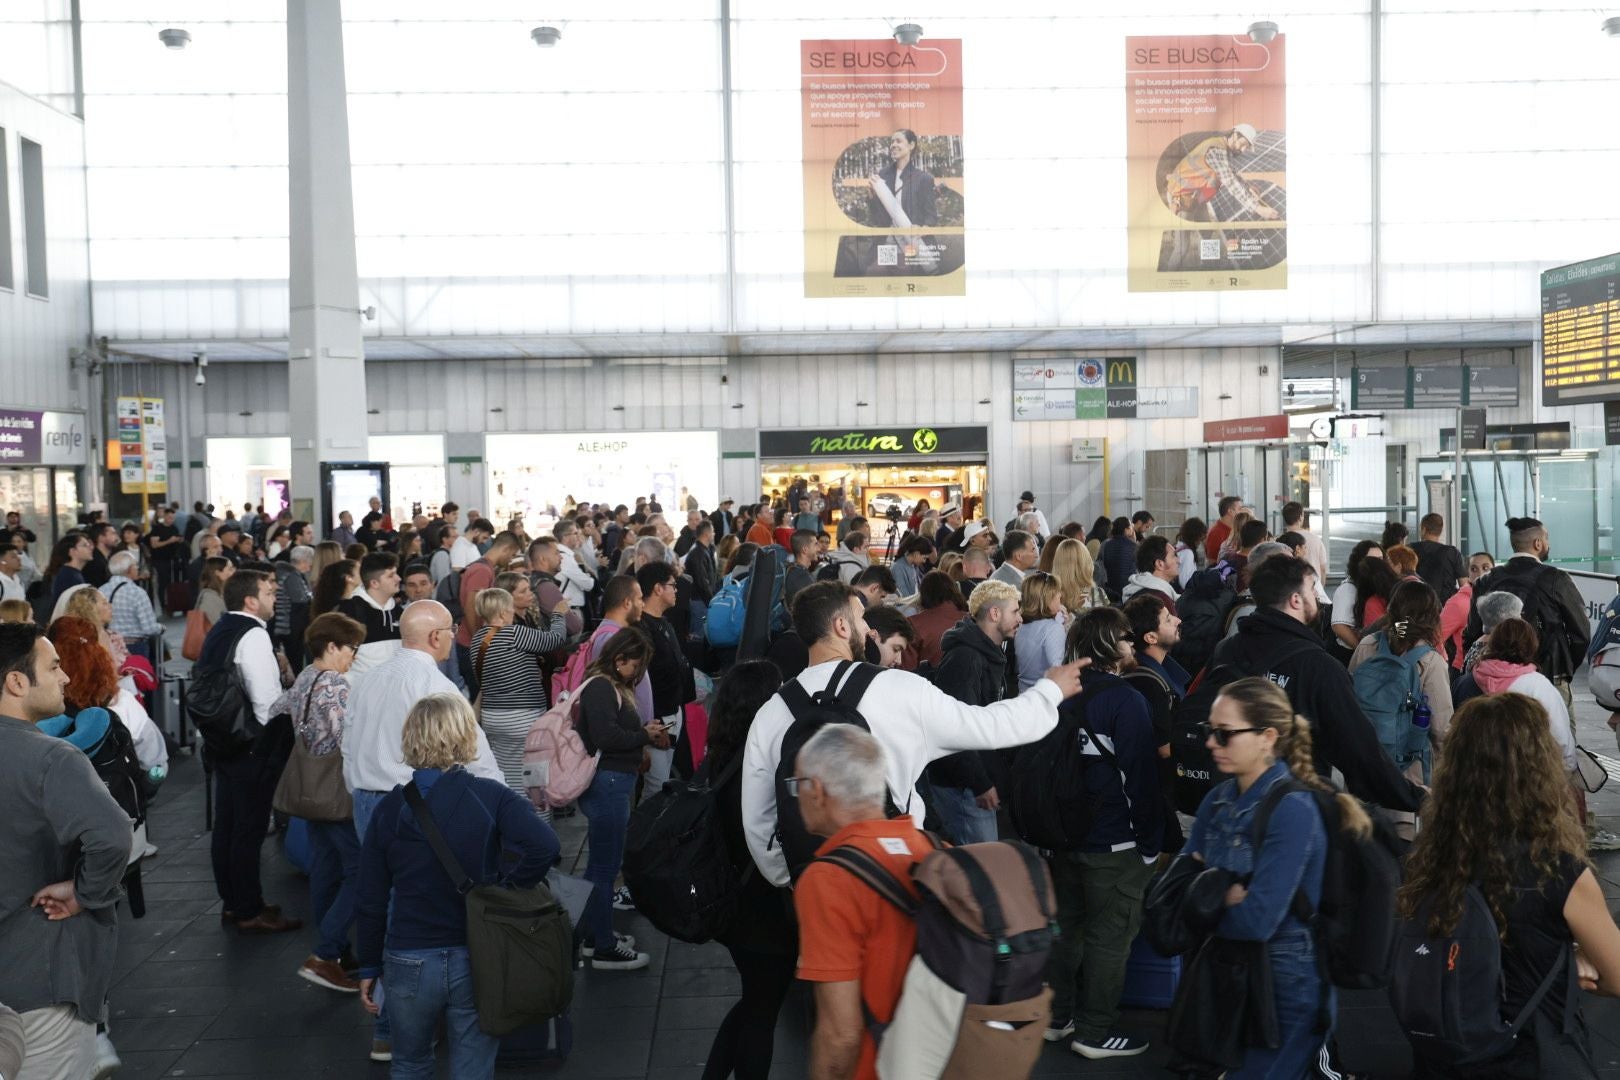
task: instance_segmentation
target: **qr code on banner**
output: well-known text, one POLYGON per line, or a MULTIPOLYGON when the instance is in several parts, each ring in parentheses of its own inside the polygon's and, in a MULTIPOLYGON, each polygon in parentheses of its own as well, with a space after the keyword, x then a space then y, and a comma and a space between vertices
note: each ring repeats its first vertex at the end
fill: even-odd
POLYGON ((877 245, 877 265, 882 266, 898 266, 898 245, 877 245))
POLYGON ((1220 240, 1216 239, 1200 239, 1200 260, 1218 260, 1222 256, 1220 240))

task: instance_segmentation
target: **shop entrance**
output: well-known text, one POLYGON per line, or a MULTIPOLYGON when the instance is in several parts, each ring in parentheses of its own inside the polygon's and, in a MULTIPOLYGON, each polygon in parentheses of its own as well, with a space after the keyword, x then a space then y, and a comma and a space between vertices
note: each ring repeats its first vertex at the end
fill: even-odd
POLYGON ((17 511, 23 528, 32 531, 39 539, 28 547, 29 554, 40 568, 45 568, 55 539, 77 527, 76 512, 79 505, 78 473, 76 469, 45 467, 0 467, 0 512, 17 511))
POLYGON ((765 461, 762 466, 762 493, 774 500, 788 497, 789 490, 801 479, 812 499, 818 494, 826 505, 821 514, 823 527, 832 535, 843 516, 843 501, 852 501, 858 514, 867 517, 872 527, 871 544, 874 555, 885 558, 905 531, 906 523, 923 502, 935 511, 952 502, 962 506, 964 521, 982 516, 989 470, 983 462, 912 458, 871 463, 848 461, 765 461))

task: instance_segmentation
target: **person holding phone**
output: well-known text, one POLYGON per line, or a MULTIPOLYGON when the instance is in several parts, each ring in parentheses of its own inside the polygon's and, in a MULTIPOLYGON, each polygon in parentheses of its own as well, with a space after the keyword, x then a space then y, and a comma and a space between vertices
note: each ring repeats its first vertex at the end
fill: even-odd
POLYGON ((644 719, 637 709, 636 689, 651 659, 654 648, 648 635, 635 627, 625 627, 609 638, 579 691, 578 726, 587 750, 600 755, 596 775, 577 803, 588 819, 588 862, 585 876, 595 886, 586 906, 582 927, 592 967, 599 970, 636 970, 648 966, 649 954, 633 950, 634 938, 616 936, 612 924, 613 884, 621 869, 632 796, 646 748, 669 749, 670 741, 666 724, 644 719))

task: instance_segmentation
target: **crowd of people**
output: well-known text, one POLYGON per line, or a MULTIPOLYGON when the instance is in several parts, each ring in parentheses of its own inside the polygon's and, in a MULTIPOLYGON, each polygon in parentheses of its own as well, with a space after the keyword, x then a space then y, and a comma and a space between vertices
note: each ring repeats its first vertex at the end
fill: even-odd
MULTIPOLYGON (((680 792, 712 799, 730 881, 726 919, 714 931, 738 969, 743 993, 716 1033, 704 1078, 767 1076, 777 1018, 795 978, 813 985, 812 1077, 870 1077, 911 1031, 903 1007, 924 956, 917 904, 943 887, 931 867, 941 848, 1036 850, 1057 933, 1000 943, 1045 965, 1038 1011, 978 1031, 1013 1064, 1039 1036, 1093 1061, 1143 1054, 1148 1042, 1119 1023, 1133 947, 1162 880, 1224 873, 1189 955, 1177 1014, 1230 1015, 1205 972, 1224 944, 1247 943, 1265 957, 1264 1032, 1215 1048, 1174 1020, 1168 1037, 1185 1075, 1336 1076, 1335 987, 1318 913, 1332 909, 1343 847, 1380 835, 1406 875, 1389 902, 1412 934, 1459 935, 1477 895, 1502 944, 1501 1018, 1515 1036, 1469 1059, 1407 1027, 1425 1076, 1596 1076, 1575 989, 1620 995, 1620 938, 1588 859, 1620 843, 1586 811, 1571 681, 1584 663, 1594 697, 1620 721, 1620 598, 1592 634, 1570 577, 1548 562, 1549 531, 1533 518, 1508 521, 1512 557, 1459 553, 1437 514, 1356 545, 1331 596, 1327 550, 1297 502, 1282 507, 1279 534, 1234 496, 1165 535, 1151 513, 1052 527, 1026 491, 1003 528, 954 504, 919 507, 874 549, 874 522, 809 490, 740 507, 566 504, 548 535, 455 506, 397 524, 375 504, 357 528, 348 513, 319 540, 312 524, 245 508, 241 517, 168 507, 121 529, 96 518, 56 542, 43 572, 24 559, 35 540, 12 515, 0 540, 0 868, 0 1003, 0 1077, 18 1075, 6 1048, 26 1049, 24 1076, 107 1076, 117 1065, 105 1008, 120 922, 138 911, 144 809, 165 777, 169 747, 141 703, 164 645, 162 615, 184 613, 194 712, 215 797, 211 857, 223 924, 242 934, 308 933, 311 948, 297 975, 336 994, 355 994, 375 1019, 370 1053, 401 1078, 432 1075, 435 1031, 444 1030, 455 1077, 491 1076, 500 1041, 480 1025, 464 892, 473 885, 558 886, 559 818, 585 817, 587 896, 574 922, 582 962, 598 972, 636 971, 650 962, 614 912, 649 908, 621 881, 633 816, 680 792), (263 894, 260 856, 275 810, 307 823, 310 927, 263 894), (560 798, 567 775, 534 748, 560 727, 589 757, 576 797, 560 798), (736 636, 720 629, 737 605, 747 608, 736 636)), ((1396 962, 1394 1001, 1424 1000, 1396 962)))

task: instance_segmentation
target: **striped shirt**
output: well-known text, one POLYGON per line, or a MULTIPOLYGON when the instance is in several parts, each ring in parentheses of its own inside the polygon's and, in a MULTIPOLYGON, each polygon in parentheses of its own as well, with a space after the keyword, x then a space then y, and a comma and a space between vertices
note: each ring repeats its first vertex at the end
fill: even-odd
POLYGON ((118 576, 100 586, 99 591, 109 599, 113 611, 109 628, 130 640, 144 639, 162 633, 162 627, 156 616, 150 599, 142 586, 126 577, 118 576))
POLYGON ((564 616, 548 613, 546 624, 539 629, 516 623, 496 629, 492 641, 490 628, 482 628, 471 651, 476 671, 485 641, 490 641, 482 662, 482 674, 479 681, 482 707, 493 709, 533 709, 544 711, 549 705, 540 657, 564 645, 567 639, 564 616))

